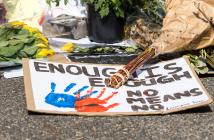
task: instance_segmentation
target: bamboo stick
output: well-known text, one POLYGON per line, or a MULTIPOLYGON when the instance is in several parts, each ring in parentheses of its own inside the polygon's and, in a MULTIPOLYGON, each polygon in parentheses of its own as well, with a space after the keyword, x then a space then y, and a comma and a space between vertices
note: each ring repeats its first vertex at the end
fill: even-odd
POLYGON ((138 55, 137 58, 136 58, 131 61, 121 69, 116 72, 118 73, 116 73, 109 78, 105 80, 105 82, 108 87, 117 88, 121 87, 122 85, 126 83, 132 73, 138 68, 143 65, 149 60, 153 57, 155 56, 155 49, 153 48, 149 48, 147 49, 143 52, 138 55))

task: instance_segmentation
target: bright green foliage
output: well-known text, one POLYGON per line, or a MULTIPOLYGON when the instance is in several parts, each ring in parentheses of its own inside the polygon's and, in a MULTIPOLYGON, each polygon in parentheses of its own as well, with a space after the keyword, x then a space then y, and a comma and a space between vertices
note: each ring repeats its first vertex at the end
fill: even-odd
POLYGON ((75 53, 79 53, 94 54, 122 54, 120 53, 127 54, 136 54, 140 52, 140 49, 136 46, 131 46, 127 47, 121 46, 96 46, 89 48, 84 48, 79 46, 75 46, 73 52, 75 53))
MULTIPOLYGON (((61 0, 46 0, 46 2, 50 5, 52 4, 50 3, 55 3, 57 7, 58 6, 59 6, 61 0)), ((64 0, 64 4, 66 5, 67 4, 69 0, 64 0)))
MULTIPOLYGON (((132 5, 132 0, 82 0, 83 3, 87 4, 92 5, 94 6, 96 11, 98 11, 102 18, 103 17, 104 17, 108 15, 111 9, 113 9, 117 17, 121 17, 124 18, 125 16, 125 12, 126 6, 128 6, 132 5)), ((61 0, 46 0, 46 2, 50 5, 52 4, 50 3, 55 3, 56 6, 59 6, 61 0)), ((68 3, 68 0, 63 0, 65 5, 66 4, 68 3)))
POLYGON ((107 16, 109 13, 111 9, 113 9, 117 17, 125 17, 125 12, 126 6, 129 6, 133 4, 132 1, 133 0, 82 0, 84 3, 93 5, 95 6, 95 10, 99 12, 101 16, 102 17, 107 16))
POLYGON ((44 44, 44 43, 41 39, 42 35, 37 29, 31 28, 23 23, 19 22, 11 22, 13 23, 8 23, 1 26, 0 27, 0 62, 2 61, 6 61, 21 62, 19 61, 23 58, 36 58, 36 54, 43 48, 40 48, 35 45, 40 44, 44 44), (41 35, 38 37, 36 37, 36 35, 41 35))
POLYGON ((208 70, 207 64, 203 61, 204 60, 199 57, 195 55, 189 54, 187 55, 189 59, 192 66, 198 74, 203 74, 207 73, 209 69, 208 70))
POLYGON ((200 54, 201 56, 210 67, 211 68, 214 70, 214 52, 213 47, 211 50, 211 47, 207 49, 208 50, 202 49, 200 52, 200 54))
POLYGON ((191 64, 195 70, 198 74, 206 74, 209 70, 209 68, 213 70, 214 70, 214 51, 212 47, 205 49, 203 49, 195 53, 191 52, 193 53, 187 55, 189 59, 191 64))
POLYGON ((162 25, 163 18, 164 18, 166 13, 165 6, 165 0, 133 0, 133 6, 129 8, 128 14, 129 12, 129 18, 134 18, 134 19, 140 16, 141 17, 150 22, 152 22, 156 24, 162 25))

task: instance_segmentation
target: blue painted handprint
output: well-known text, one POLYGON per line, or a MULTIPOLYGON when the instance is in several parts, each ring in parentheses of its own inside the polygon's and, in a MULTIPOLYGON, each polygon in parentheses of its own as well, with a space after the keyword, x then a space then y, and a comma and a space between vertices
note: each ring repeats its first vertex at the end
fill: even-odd
POLYGON ((92 95, 97 93, 99 91, 87 91, 90 92, 90 93, 84 96, 80 97, 78 97, 80 93, 89 88, 89 86, 85 86, 81 88, 73 93, 72 94, 74 95, 68 94, 63 94, 67 92, 68 92, 74 87, 77 85, 74 83, 72 83, 64 89, 64 92, 64 93, 58 93, 55 92, 56 86, 56 85, 53 81, 51 84, 51 92, 46 96, 45 101, 47 103, 55 106, 61 108, 74 108, 75 106, 75 104, 77 100, 81 100, 91 96, 92 95), (75 95, 77 96, 72 96, 75 95))

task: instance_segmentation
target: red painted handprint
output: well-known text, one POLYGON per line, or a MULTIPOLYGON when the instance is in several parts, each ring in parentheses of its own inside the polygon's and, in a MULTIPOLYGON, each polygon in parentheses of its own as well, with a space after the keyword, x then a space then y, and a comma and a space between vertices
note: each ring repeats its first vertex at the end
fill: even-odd
MULTIPOLYGON (((113 96, 117 94, 117 92, 113 92, 110 96, 102 100, 103 99, 100 99, 106 91, 106 88, 103 88, 103 89, 100 93, 96 98, 91 98, 89 97, 82 100, 77 100, 75 105, 75 109, 79 112, 105 112, 112 108, 113 108, 119 105, 120 104, 116 103, 110 105, 106 107, 104 105, 108 103, 108 102, 113 96)), ((89 91, 88 93, 90 93, 89 91)))

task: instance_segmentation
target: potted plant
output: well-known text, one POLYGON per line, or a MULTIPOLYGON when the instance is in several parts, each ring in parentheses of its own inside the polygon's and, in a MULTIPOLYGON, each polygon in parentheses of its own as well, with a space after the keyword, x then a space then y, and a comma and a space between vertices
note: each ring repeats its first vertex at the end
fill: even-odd
MULTIPOLYGON (((102 43, 114 43, 119 42, 123 39, 124 33, 124 28, 126 16, 126 11, 127 5, 131 5, 132 4, 132 0, 81 0, 83 3, 87 5, 88 13, 87 23, 88 27, 88 35, 90 40, 95 42, 102 43)), ((55 3, 57 7, 59 5, 61 0, 47 0, 47 2, 50 6, 51 3, 55 3)), ((63 0, 66 5, 69 1, 67 0, 63 0)))

